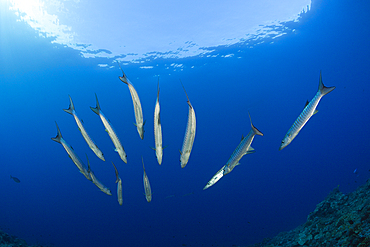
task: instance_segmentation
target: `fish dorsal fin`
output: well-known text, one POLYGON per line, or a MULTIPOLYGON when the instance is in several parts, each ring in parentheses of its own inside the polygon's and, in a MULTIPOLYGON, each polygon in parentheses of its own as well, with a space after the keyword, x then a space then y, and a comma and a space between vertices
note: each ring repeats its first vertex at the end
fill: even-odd
POLYGON ((244 138, 244 135, 242 135, 241 140, 245 139, 244 138))
POLYGON ((305 104, 305 108, 309 103, 308 99, 305 104))
POLYGON ((247 151, 254 151, 254 148, 251 146, 250 145, 247 151))

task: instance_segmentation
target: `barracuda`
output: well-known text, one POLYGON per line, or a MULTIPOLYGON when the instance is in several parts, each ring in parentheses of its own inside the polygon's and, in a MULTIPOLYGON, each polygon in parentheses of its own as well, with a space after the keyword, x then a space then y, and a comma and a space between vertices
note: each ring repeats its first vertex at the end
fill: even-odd
POLYGON ((96 107, 90 107, 92 111, 96 113, 101 119, 102 122, 105 127, 106 131, 110 137, 115 147, 115 151, 118 152, 119 155, 122 160, 126 163, 127 163, 127 156, 123 147, 117 135, 112 126, 109 122, 105 117, 100 108, 100 107, 97 96, 95 93, 96 101, 96 107))
POLYGON ((293 139, 297 136, 300 131, 305 125, 307 122, 317 111, 316 109, 322 97, 335 89, 335 87, 325 87, 322 81, 322 76, 320 70, 319 88, 316 94, 312 100, 306 104, 305 108, 304 109, 295 121, 291 127, 286 134, 283 140, 279 149, 280 150, 281 150, 291 143, 293 139))
POLYGON ((83 163, 77 155, 73 149, 63 138, 57 123, 56 122, 57 131, 57 135, 55 138, 51 138, 52 140, 62 144, 62 145, 72 160, 79 170, 87 179, 91 181, 91 179, 83 163))
POLYGON ((145 123, 143 120, 143 116, 141 104, 139 97, 136 90, 127 77, 123 71, 119 63, 118 63, 121 70, 123 74, 122 77, 120 75, 119 78, 120 80, 126 84, 127 84, 132 98, 135 116, 136 123, 135 125, 139 134, 141 139, 145 138, 144 137, 144 127, 145 123))
POLYGON ((66 112, 72 115, 74 118, 83 137, 90 148, 96 155, 98 157, 102 160, 105 161, 104 155, 91 138, 88 134, 79 118, 78 117, 75 110, 73 102, 71 98, 71 96, 69 96, 70 102, 69 108, 67 109, 62 109, 66 112))
POLYGON ((162 162, 163 153, 162 140, 162 131, 160 118, 160 114, 159 95, 159 77, 158 79, 158 83, 157 98, 155 107, 154 118, 154 127, 155 147, 154 151, 155 150, 158 163, 159 163, 160 166, 162 162))
POLYGON ((181 164, 181 168, 183 168, 187 165, 193 145, 195 137, 196 129, 196 118, 194 109, 191 104, 189 98, 183 85, 182 85, 188 100, 187 99, 188 106, 189 104, 188 120, 184 139, 182 149, 180 152, 181 156, 180 159, 181 164))

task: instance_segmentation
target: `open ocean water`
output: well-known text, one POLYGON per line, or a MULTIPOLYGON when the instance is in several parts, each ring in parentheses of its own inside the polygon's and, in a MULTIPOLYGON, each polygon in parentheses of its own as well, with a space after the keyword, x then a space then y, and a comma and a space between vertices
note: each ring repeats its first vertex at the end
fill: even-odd
POLYGON ((370 3, 366 1, 313 0, 310 10, 300 15, 299 22, 285 22, 286 34, 273 39, 268 37, 215 48, 208 54, 184 58, 161 58, 135 63, 122 63, 122 68, 138 92, 141 101, 145 123, 144 141, 140 139, 136 129, 132 100, 127 86, 118 79, 122 74, 114 58, 83 58, 78 51, 52 42, 52 37, 44 38, 9 10, 7 1, 0 1, 0 102, 1 108, 0 229, 24 239, 32 244, 78 247, 123 246, 245 246, 294 228, 305 222, 307 216, 330 191, 339 185, 341 191, 348 193, 365 183, 370 175, 370 130, 369 126, 370 86, 370 21, 368 11, 370 3), (307 100, 311 100, 317 92, 321 70, 324 86, 336 86, 335 90, 322 98, 315 114, 290 145, 279 152, 281 140, 303 109, 307 100), (256 136, 252 144, 255 153, 244 156, 233 171, 207 190, 202 189, 216 172, 225 164, 243 136, 247 135, 251 128, 248 111, 254 124, 265 136, 256 136), (97 178, 112 191, 112 197, 103 193, 80 173, 61 145, 50 140, 57 135, 56 120, 63 137, 87 166, 86 153, 97 178), (181 169, 179 159, 187 121, 188 103, 180 81, 182 81, 196 114, 197 126, 194 144, 187 167, 181 169), (114 127, 127 154, 127 165, 120 159, 99 117, 91 111, 90 106, 95 107, 96 92, 102 111, 114 127), (164 148, 162 165, 158 165, 154 150, 153 120, 157 91, 158 75, 160 91, 159 97, 164 148), (104 154, 106 161, 100 160, 89 148, 79 131, 73 117, 62 110, 69 107, 68 95, 72 97, 76 111, 89 134, 104 154), (144 197, 142 156, 153 194, 153 199, 149 204, 144 197), (123 184, 123 206, 117 203, 115 176, 112 160, 117 168, 123 184), (9 176, 17 177, 21 183, 14 182, 9 176), (104 68, 97 64, 108 64, 104 68))

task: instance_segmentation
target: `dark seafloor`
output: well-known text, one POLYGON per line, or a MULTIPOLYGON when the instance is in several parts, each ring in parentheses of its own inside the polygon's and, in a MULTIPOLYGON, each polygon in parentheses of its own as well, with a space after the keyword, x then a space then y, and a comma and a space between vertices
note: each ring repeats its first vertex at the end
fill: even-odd
MULTIPOLYGON (((249 247, 274 247, 278 246, 291 247, 307 246, 342 247, 365 247, 370 246, 370 178, 366 183, 358 188, 353 192, 346 195, 339 191, 339 187, 335 188, 325 199, 317 205, 315 210, 309 214, 305 223, 290 231, 286 232, 282 232, 273 238, 266 238, 260 243, 248 246, 249 247)), ((10 235, 0 230, 0 247, 43 247, 40 245, 27 245, 26 241, 10 235)))

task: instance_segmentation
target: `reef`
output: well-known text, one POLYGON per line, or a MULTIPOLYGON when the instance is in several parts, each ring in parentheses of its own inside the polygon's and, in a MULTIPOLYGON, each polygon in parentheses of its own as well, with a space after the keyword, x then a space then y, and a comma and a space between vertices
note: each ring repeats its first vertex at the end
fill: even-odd
MULTIPOLYGON (((18 238, 14 236, 8 234, 0 230, 0 247, 44 247, 40 245, 27 245, 26 241, 18 238)), ((46 247, 48 246, 43 246, 46 247)))
POLYGON ((305 223, 293 230, 287 232, 283 232, 272 238, 265 239, 260 243, 248 246, 251 247, 275 247, 279 246, 290 247, 310 246, 331 247, 347 247, 352 246, 361 247, 370 246, 370 179, 362 186, 355 191, 346 195, 339 191, 338 186, 329 194, 326 199, 319 203, 314 211, 309 214, 305 223))

